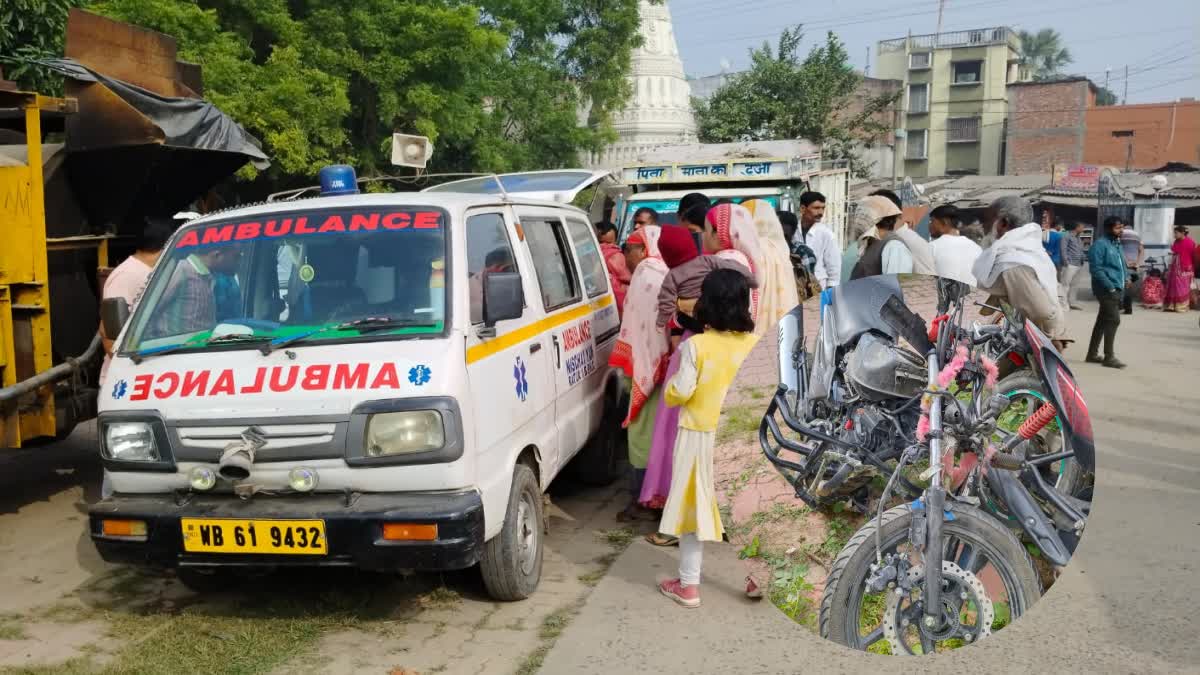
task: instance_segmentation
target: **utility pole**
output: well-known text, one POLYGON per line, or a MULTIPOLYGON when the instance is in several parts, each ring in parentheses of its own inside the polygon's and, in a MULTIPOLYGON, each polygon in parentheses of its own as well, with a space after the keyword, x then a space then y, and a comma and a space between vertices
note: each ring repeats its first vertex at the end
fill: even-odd
POLYGON ((1125 72, 1124 77, 1124 94, 1122 100, 1122 105, 1127 105, 1127 101, 1129 80, 1129 66, 1126 64, 1124 72, 1125 72))
POLYGON ((866 52, 866 56, 864 70, 864 77, 869 76, 870 70, 870 58, 871 46, 867 45, 865 50, 866 52))
POLYGON ((938 36, 940 35, 943 23, 943 15, 945 3, 945 0, 939 0, 937 26, 935 33, 935 48, 939 40, 938 36))

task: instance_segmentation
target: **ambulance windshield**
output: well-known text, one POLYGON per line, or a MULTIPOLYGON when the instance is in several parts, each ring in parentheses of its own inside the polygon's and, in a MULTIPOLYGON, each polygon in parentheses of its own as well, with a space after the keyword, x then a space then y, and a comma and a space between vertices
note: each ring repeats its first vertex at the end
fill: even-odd
POLYGON ((447 213, 437 208, 404 206, 302 211, 211 221, 185 227, 163 254, 134 314, 122 348, 123 353, 142 353, 242 343, 352 339, 379 339, 443 333, 446 317, 445 265, 447 213))

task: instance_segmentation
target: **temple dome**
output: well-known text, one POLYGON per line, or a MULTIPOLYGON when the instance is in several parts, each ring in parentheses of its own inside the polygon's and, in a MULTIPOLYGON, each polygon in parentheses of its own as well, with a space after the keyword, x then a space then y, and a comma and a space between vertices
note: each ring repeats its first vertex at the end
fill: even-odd
POLYGON ((636 161, 641 152, 660 145, 695 141, 696 126, 691 105, 691 88, 684 74, 669 10, 666 4, 652 4, 647 0, 641 0, 639 8, 643 44, 633 51, 630 77, 633 87, 632 94, 624 109, 613 115, 612 123, 620 139, 597 156, 589 157, 589 164, 599 168, 616 169, 636 161))

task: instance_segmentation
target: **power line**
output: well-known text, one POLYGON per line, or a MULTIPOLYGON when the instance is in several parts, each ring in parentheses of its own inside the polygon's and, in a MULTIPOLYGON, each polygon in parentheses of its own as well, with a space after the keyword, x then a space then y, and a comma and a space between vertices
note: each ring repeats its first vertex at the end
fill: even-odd
POLYGON ((1153 86, 1135 90, 1129 93, 1138 93, 1161 88, 1183 82, 1196 80, 1200 80, 1200 76, 1192 75, 1187 77, 1170 80, 1153 86))

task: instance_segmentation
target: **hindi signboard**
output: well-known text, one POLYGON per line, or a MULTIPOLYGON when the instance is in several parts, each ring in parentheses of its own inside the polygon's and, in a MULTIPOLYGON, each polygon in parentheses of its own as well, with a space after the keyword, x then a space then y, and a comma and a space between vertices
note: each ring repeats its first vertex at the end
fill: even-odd
POLYGON ((1052 187, 1056 189, 1084 191, 1089 192, 1095 192, 1098 188, 1103 167, 1098 165, 1080 164, 1054 164, 1052 178, 1052 187))

